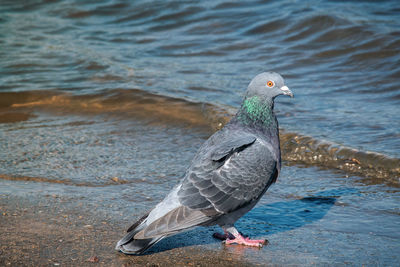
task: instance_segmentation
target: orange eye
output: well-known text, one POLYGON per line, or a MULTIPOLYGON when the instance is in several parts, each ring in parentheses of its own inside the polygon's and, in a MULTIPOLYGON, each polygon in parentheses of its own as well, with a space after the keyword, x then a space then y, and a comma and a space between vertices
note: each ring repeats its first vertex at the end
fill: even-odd
POLYGON ((273 87, 274 86, 274 82, 272 81, 268 81, 267 84, 268 87, 273 87))

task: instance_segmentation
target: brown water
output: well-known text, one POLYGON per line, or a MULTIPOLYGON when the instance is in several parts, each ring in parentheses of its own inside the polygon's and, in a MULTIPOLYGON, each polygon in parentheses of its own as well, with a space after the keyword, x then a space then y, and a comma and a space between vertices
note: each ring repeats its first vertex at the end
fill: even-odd
MULTIPOLYGON (((278 98, 275 106, 281 128, 281 143, 284 165, 281 177, 255 209, 238 222, 238 227, 248 235, 270 239, 271 245, 261 250, 241 250, 244 258, 255 263, 268 262, 274 264, 395 265, 400 259, 397 252, 399 248, 400 120, 399 116, 400 92, 400 10, 396 1, 367 2, 361 1, 257 1, 231 3, 222 1, 182 2, 141 1, 130 3, 111 0, 86 2, 62 1, 43 2, 1 1, 0 10, 0 196, 42 203, 48 195, 85 200, 85 209, 100 204, 97 214, 123 229, 132 221, 158 202, 180 178, 197 149, 212 132, 223 126, 236 110, 249 80, 260 71, 273 70, 282 73, 295 95, 294 99, 278 98)), ((218 250, 220 246, 207 229, 194 230, 198 238, 188 239, 183 235, 167 240, 154 248, 154 252, 180 246, 199 245, 218 250)))

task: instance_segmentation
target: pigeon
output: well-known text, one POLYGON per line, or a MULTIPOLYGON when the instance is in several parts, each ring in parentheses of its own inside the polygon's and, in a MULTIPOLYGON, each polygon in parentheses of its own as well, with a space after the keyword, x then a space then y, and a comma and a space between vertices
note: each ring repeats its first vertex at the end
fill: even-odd
POLYGON ((264 72, 254 77, 248 86, 241 106, 235 116, 220 130, 214 133, 198 150, 182 179, 159 204, 142 217, 127 230, 127 234, 117 243, 116 249, 126 254, 142 254, 150 247, 164 238, 197 226, 207 226, 218 225, 224 230, 224 234, 214 234, 214 237, 224 240, 225 244, 234 244, 261 247, 265 244, 266 240, 253 240, 241 234, 233 225, 236 221, 253 208, 270 186, 276 181, 281 169, 281 161, 278 122, 273 110, 275 97, 279 95, 287 95, 293 97, 293 93, 284 83, 284 79, 276 72, 264 72))

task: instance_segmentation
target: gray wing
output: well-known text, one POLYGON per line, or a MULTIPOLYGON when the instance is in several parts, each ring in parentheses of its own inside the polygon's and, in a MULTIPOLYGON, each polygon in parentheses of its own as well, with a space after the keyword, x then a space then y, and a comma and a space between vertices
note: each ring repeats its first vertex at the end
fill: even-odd
POLYGON ((253 135, 245 135, 242 133, 233 136, 233 139, 221 143, 217 145, 215 139, 212 143, 211 147, 207 148, 207 153, 204 152, 196 157, 186 174, 178 194, 181 204, 195 210, 208 210, 212 208, 218 212, 224 214, 234 211, 255 201, 260 197, 275 179, 277 174, 276 168, 277 162, 272 152, 272 147, 266 142, 259 140, 253 135))
POLYGON ((235 152, 238 152, 243 149, 252 144, 256 139, 257 138, 252 135, 245 135, 232 140, 227 141, 222 143, 222 144, 214 146, 211 150, 210 154, 210 158, 214 161, 220 161, 225 158, 231 155, 235 152))

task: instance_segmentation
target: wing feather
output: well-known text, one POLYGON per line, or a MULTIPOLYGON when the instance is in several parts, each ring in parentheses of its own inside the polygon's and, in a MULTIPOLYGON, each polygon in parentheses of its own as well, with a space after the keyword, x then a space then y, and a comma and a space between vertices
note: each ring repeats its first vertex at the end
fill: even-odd
POLYGON ((208 148, 209 153, 203 153, 203 157, 198 157, 193 161, 192 165, 187 172, 181 188, 178 193, 181 204, 195 210, 199 210, 213 208, 222 214, 226 214, 252 202, 257 201, 273 181, 274 174, 277 166, 277 161, 269 147, 262 142, 257 140, 253 135, 244 135, 242 133, 235 138, 217 145, 213 144, 211 148, 208 148))
POLYGON ((153 222, 144 229, 136 234, 134 237, 136 239, 146 239, 169 235, 182 230, 193 227, 212 220, 212 219, 203 212, 199 210, 194 210, 184 206, 180 206, 158 219, 153 222))
POLYGON ((252 135, 245 135, 228 141, 223 143, 215 147, 211 152, 210 158, 214 161, 219 161, 223 159, 231 154, 235 151, 245 147, 252 144, 257 139, 252 135))

